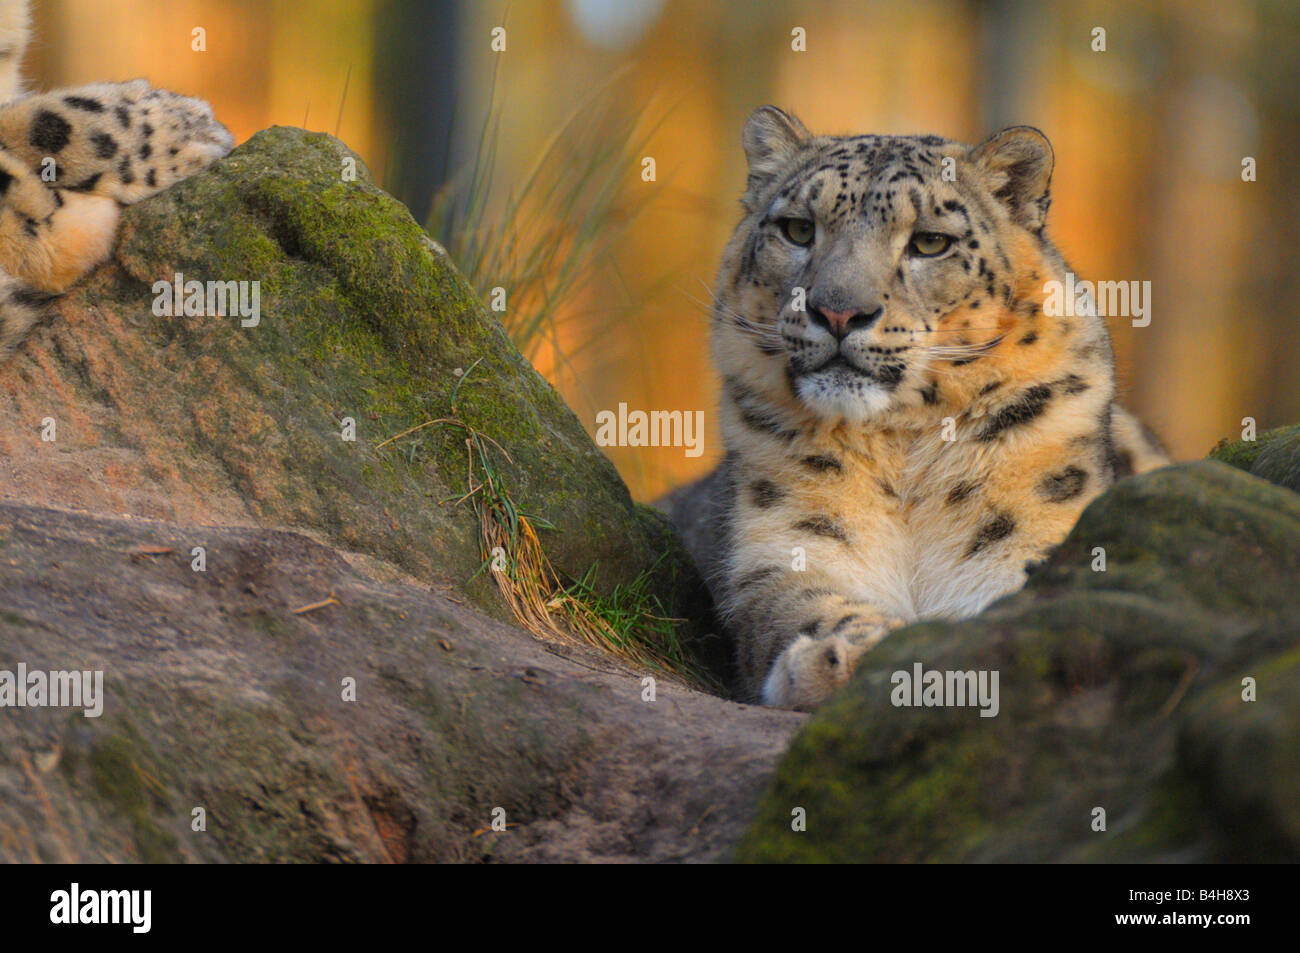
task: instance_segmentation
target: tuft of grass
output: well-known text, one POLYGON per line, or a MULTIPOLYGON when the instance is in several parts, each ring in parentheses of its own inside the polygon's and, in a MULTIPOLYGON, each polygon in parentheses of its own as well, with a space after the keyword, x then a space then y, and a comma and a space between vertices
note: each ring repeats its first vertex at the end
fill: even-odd
POLYGON ((617 585, 608 596, 600 594, 592 585, 595 571, 594 565, 584 577, 571 583, 556 594, 548 604, 548 610, 562 613, 571 631, 583 634, 590 643, 648 668, 683 676, 716 692, 719 688, 691 661, 678 633, 678 625, 685 620, 668 617, 658 597, 650 590, 655 566, 642 573, 629 585, 617 585))
MULTIPOLYGON (((653 127, 626 107, 627 96, 618 96, 619 74, 593 91, 550 136, 524 175, 507 191, 496 183, 501 120, 494 76, 489 109, 479 134, 474 161, 450 180, 436 196, 425 229, 441 243, 480 298, 490 301, 495 288, 505 289, 507 308, 500 318, 516 346, 531 361, 548 344, 555 367, 568 363, 582 348, 600 339, 596 334, 572 336, 562 348, 560 318, 576 316, 573 305, 592 284, 610 275, 621 286, 613 259, 614 248, 654 192, 647 188, 629 203, 626 186, 636 181, 653 127)), ((680 620, 669 617, 651 589, 655 566, 605 596, 594 589, 595 565, 578 580, 564 580, 547 557, 540 534, 555 527, 539 515, 524 511, 510 496, 498 460, 510 461, 508 450, 458 417, 457 400, 473 366, 459 380, 452 395, 450 416, 429 420, 380 444, 404 439, 407 454, 418 452, 418 432, 432 426, 452 427, 464 433, 467 465, 465 494, 449 502, 472 505, 480 530, 481 568, 490 574, 518 623, 543 641, 584 642, 635 666, 676 676, 711 692, 721 688, 691 660, 678 635, 680 620)), ((621 309, 631 311, 626 294, 621 309)))
POLYGON ((581 579, 564 581, 547 556, 538 531, 555 529, 544 517, 525 511, 511 498, 496 455, 512 463, 509 453, 495 440, 463 421, 457 413, 460 390, 480 361, 476 361, 458 380, 451 397, 451 415, 429 420, 377 444, 378 450, 433 426, 449 426, 464 432, 467 456, 466 489, 461 496, 440 502, 472 505, 477 520, 482 563, 477 574, 488 570, 518 623, 543 641, 570 642, 577 640, 602 650, 635 667, 673 675, 706 690, 718 693, 720 686, 691 660, 677 632, 682 620, 667 616, 651 585, 657 563, 628 584, 617 586, 606 596, 593 586, 597 566, 591 566, 581 579))
MULTIPOLYGON (((543 344, 550 344, 556 366, 599 337, 586 334, 573 351, 563 351, 558 327, 562 314, 598 279, 608 274, 621 287, 612 251, 653 192, 643 189, 639 198, 627 202, 625 189, 640 172, 639 160, 653 130, 616 94, 619 75, 594 90, 550 136, 525 174, 506 190, 499 189, 496 178, 500 137, 500 112, 493 104, 482 126, 473 163, 451 179, 436 196, 425 228, 443 245, 481 298, 487 300, 498 286, 506 291, 507 309, 500 317, 517 347, 532 361, 543 344)), ((634 306, 625 298, 616 308, 631 310, 634 306)))

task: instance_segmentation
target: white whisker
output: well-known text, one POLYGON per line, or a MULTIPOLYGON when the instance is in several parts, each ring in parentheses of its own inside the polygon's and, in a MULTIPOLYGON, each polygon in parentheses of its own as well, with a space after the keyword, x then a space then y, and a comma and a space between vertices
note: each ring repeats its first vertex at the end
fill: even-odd
MULTIPOLYGON (((774 327, 758 324, 744 315, 729 308, 716 301, 706 301, 684 292, 682 293, 706 310, 715 318, 725 318, 736 328, 754 338, 761 344, 780 347, 781 339, 779 331, 774 327)), ((701 279, 697 279, 706 290, 711 292, 706 283, 701 279)))

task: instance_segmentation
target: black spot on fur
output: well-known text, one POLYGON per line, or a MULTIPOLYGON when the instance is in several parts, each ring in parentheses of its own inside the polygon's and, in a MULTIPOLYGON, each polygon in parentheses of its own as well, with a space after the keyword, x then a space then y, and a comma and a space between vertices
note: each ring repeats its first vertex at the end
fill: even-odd
POLYGON ((978 440, 989 441, 1008 430, 1030 422, 1042 414, 1050 401, 1053 392, 1051 385, 1041 384, 1029 388, 1017 395, 1013 400, 996 411, 985 424, 978 435, 978 440))
POLYGON ((72 126, 61 116, 48 110, 41 110, 33 121, 29 136, 29 144, 47 154, 59 153, 69 142, 72 126))
POLYGON ((745 425, 756 431, 769 434, 785 440, 791 440, 798 435, 796 431, 784 426, 780 418, 774 410, 761 406, 761 399, 755 395, 737 381, 727 380, 727 393, 737 408, 745 425))
POLYGON ((890 388, 896 387, 902 377, 904 370, 903 365, 897 364, 884 364, 877 368, 872 375, 878 382, 890 388))
POLYGON ((966 553, 966 558, 973 556, 993 544, 1010 536, 1015 531, 1016 523, 1010 515, 1005 513, 997 513, 982 525, 977 532, 966 553))
POLYGON ((149 169, 145 178, 146 184, 151 187, 156 187, 156 175, 154 169, 149 169))
POLYGON ((767 480, 755 480, 749 487, 754 505, 764 509, 772 507, 782 501, 786 495, 785 491, 775 484, 767 480))
POLYGON ((90 135, 90 141, 94 146, 96 158, 105 159, 110 158, 116 154, 118 150, 118 144, 116 140, 108 134, 102 132, 98 132, 90 135))
POLYGON ((978 483, 971 481, 961 481, 954 485, 949 492, 946 498, 946 503, 953 505, 959 504, 969 498, 979 487, 978 483))
POLYGON ((10 173, 0 168, 0 196, 2 196, 6 193, 12 182, 14 177, 10 173))
POLYGON ((1077 374, 1070 374, 1061 381, 1065 395, 1075 395, 1089 390, 1091 385, 1077 374))
POLYGON ((817 472, 825 472, 833 470, 839 472, 843 472, 843 465, 841 461, 833 456, 825 455, 813 455, 802 458, 801 463, 810 469, 817 472))
POLYGON ((1038 488, 1040 495, 1049 502, 1064 502, 1079 496, 1083 491, 1088 481, 1088 472, 1077 466, 1070 466, 1059 473, 1047 476, 1039 483, 1038 488))
POLYGON ((96 173, 76 184, 68 187, 70 191, 85 192, 89 192, 93 190, 101 177, 102 173, 96 173))
POLYGON ((841 542, 848 543, 849 537, 842 527, 835 521, 827 517, 810 517, 795 524, 793 530, 800 532, 810 532, 818 536, 834 539, 841 542))
POLYGON ((125 107, 118 105, 114 110, 117 120, 123 129, 130 129, 131 121, 129 112, 125 107))
MULTIPOLYGON (((1117 444, 1114 438, 1112 421, 1113 415, 1113 406, 1107 402, 1102 408, 1098 416, 1098 429, 1091 439, 1099 449, 1103 471, 1109 471, 1113 480, 1128 474, 1120 473, 1121 463, 1117 451, 1117 444)), ((1130 458, 1129 462, 1129 474, 1132 470, 1130 458)), ((1086 441, 1090 438, 1078 438, 1086 441)))
POLYGON ((70 107, 93 113, 100 113, 104 111, 104 105, 96 100, 85 97, 72 95, 64 97, 64 103, 70 107))
POLYGON ((1020 345, 1024 345, 1026 346, 1034 344, 1038 339, 1038 331, 1030 331, 1016 343, 1020 345))
POLYGON ((138 152, 139 158, 143 160, 149 158, 152 154, 152 146, 148 143, 144 143, 140 148, 138 152))
POLYGON ((784 440, 790 440, 797 436, 797 431, 782 427, 778 419, 769 413, 762 412, 740 405, 739 408, 743 422, 751 429, 777 437, 784 440))
POLYGON ((830 629, 826 635, 835 635, 842 631, 846 626, 852 622, 863 618, 859 613, 849 613, 837 621, 830 629))

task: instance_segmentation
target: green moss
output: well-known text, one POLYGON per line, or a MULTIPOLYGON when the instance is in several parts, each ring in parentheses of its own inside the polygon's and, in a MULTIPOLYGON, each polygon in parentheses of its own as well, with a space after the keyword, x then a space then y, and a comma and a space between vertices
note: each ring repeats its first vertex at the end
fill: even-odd
POLYGON ((1260 451, 1251 467, 1252 474, 1281 486, 1300 492, 1300 425, 1274 432, 1275 436, 1260 451))
POLYGON ((93 749, 89 759, 92 790, 102 799, 130 820, 136 846, 144 862, 153 863, 175 862, 179 860, 179 845, 174 835, 164 829, 154 818, 155 813, 171 811, 164 787, 157 774, 157 759, 136 731, 125 724, 119 727, 120 733, 107 738, 93 749), (154 778, 152 784, 146 779, 146 772, 154 778))
POLYGON ((1209 458, 1251 473, 1294 490, 1300 488, 1297 484, 1297 472, 1300 468, 1300 423, 1278 428, 1258 434, 1253 441, 1220 441, 1210 453, 1209 458), (1262 455, 1264 460, 1260 468, 1256 468, 1262 455))

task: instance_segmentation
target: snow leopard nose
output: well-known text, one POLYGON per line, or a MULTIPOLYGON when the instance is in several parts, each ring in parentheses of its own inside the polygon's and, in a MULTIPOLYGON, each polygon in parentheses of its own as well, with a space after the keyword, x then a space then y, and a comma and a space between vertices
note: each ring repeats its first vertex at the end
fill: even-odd
POLYGON ((829 331, 838 341, 842 341, 852 331, 868 328, 879 319, 883 310, 880 306, 869 312, 858 310, 837 311, 826 308, 809 308, 809 314, 814 324, 818 325, 829 331))

